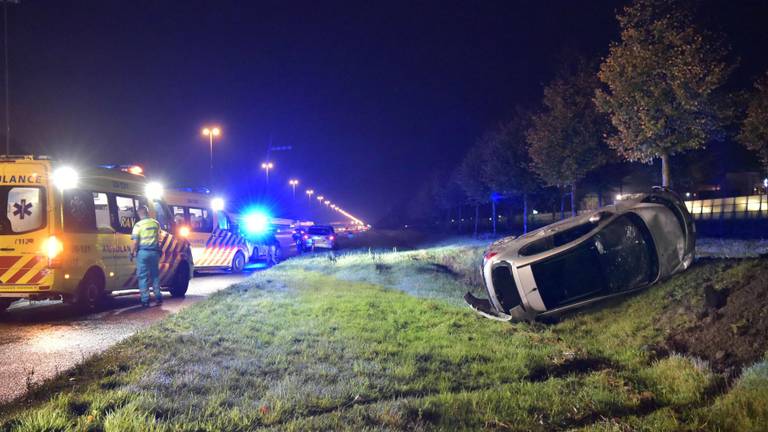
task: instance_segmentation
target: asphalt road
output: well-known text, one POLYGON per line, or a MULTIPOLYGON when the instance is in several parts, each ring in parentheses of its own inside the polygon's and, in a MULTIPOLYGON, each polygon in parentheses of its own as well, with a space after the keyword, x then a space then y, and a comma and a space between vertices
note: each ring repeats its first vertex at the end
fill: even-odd
POLYGON ((138 331, 167 316, 204 299, 211 294, 247 277, 252 272, 258 270, 264 266, 251 266, 245 273, 237 275, 229 274, 213 274, 196 276, 191 282, 185 299, 176 299, 166 295, 162 307, 153 306, 147 309, 141 309, 138 294, 113 298, 105 308, 88 316, 77 312, 73 307, 57 302, 17 303, 0 316, 0 402, 7 401, 25 393, 29 383, 38 383, 74 366, 85 359, 106 349, 138 331))

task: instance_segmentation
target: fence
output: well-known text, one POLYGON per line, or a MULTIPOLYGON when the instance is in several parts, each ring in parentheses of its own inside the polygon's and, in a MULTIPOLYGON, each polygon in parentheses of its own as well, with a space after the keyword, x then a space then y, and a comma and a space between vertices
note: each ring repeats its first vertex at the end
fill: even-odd
MULTIPOLYGON (((696 221, 740 219, 768 219, 768 195, 743 196, 684 201, 686 206, 696 221)), ((547 213, 529 214, 529 223, 536 226, 546 225, 560 220, 560 213, 547 213)), ((579 214, 589 213, 594 210, 578 210, 579 214)), ((522 224, 522 216, 516 216, 515 221, 522 224)), ((570 211, 565 213, 565 218, 570 217, 570 211)))
POLYGON ((691 213, 695 220, 745 219, 749 219, 768 218, 768 195, 752 195, 746 196, 708 199, 685 201, 686 206, 691 213))

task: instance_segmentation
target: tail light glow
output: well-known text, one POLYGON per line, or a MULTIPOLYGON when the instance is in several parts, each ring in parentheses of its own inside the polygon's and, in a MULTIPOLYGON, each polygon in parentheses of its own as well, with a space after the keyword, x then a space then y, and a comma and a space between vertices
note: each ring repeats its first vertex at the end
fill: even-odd
POLYGON ((60 256, 63 251, 63 244, 57 237, 52 235, 46 239, 43 243, 43 253, 48 257, 49 263, 49 267, 53 268, 59 266, 61 262, 60 256))
POLYGON ((486 262, 495 256, 499 254, 498 253, 494 251, 490 251, 484 254, 483 261, 486 262))
POLYGON ((181 226, 178 231, 180 237, 188 237, 190 233, 190 228, 187 226, 181 226))

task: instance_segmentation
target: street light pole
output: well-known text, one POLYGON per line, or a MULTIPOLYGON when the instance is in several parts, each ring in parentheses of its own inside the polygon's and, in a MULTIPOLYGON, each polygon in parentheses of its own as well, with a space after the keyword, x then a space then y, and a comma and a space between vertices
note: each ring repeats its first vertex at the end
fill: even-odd
POLYGON ((10 105, 9 82, 9 62, 8 39, 8 19, 7 15, 8 13, 7 8, 9 2, 18 3, 19 0, 3 0, 4 41, 4 66, 5 108, 5 122, 6 129, 5 133, 6 155, 10 155, 11 152, 10 147, 11 128, 10 123, 10 105))
POLYGON ((296 187, 299 183, 299 181, 295 179, 291 179, 290 181, 289 179, 289 184, 291 185, 292 189, 293 200, 295 201, 296 195, 295 197, 296 187))
POLYGON ((267 187, 269 184, 269 172, 274 166, 275 165, 271 162, 264 162, 261 164, 261 168, 265 170, 266 174, 266 181, 267 187))
POLYGON ((206 127, 202 131, 203 136, 207 136, 209 139, 210 156, 209 179, 209 187, 213 187, 214 174, 213 173, 213 140, 215 136, 219 136, 221 133, 220 127, 214 127, 210 128, 206 127))

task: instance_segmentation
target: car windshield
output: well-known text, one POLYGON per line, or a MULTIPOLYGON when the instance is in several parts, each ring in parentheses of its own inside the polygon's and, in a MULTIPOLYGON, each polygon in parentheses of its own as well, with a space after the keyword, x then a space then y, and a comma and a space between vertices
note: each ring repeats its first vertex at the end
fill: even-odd
POLYGON ((308 229, 308 233, 314 235, 328 235, 332 234, 332 229, 328 227, 311 227, 308 229))
POLYGON ((0 186, 0 200, 6 209, 0 220, 0 235, 4 235, 19 234, 29 232, 43 228, 46 224, 46 212, 45 189, 41 187, 35 187, 25 186, 21 187, 15 186, 0 186))
POLYGON ((630 215, 624 215, 615 220, 586 241, 554 258, 531 265, 538 290, 545 304, 548 309, 582 300, 594 295, 605 295, 637 288, 653 281, 658 272, 654 247, 649 234, 642 223, 630 215))

